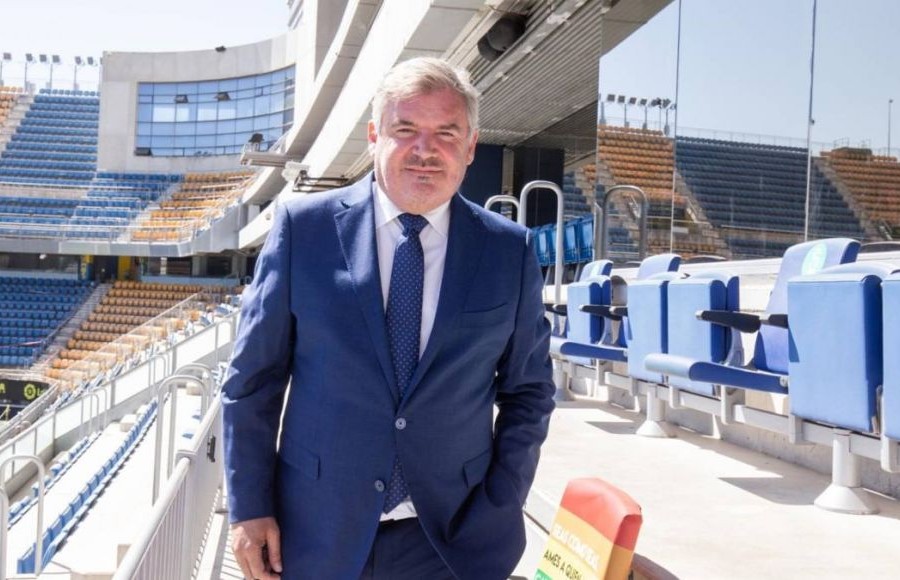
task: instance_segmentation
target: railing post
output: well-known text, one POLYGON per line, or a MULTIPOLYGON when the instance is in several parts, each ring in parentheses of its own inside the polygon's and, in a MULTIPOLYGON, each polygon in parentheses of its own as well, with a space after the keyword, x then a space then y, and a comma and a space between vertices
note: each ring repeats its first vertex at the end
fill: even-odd
POLYGON ((518 224, 525 226, 527 217, 528 197, 532 190, 541 188, 553 191, 557 198, 556 241, 555 239, 556 255, 554 278, 555 292, 555 304, 561 304, 562 275, 564 259, 563 238, 564 234, 564 202, 563 193, 560 187, 551 181, 537 180, 528 183, 523 187, 520 198, 521 207, 518 216, 518 224))
MULTIPOLYGON (((13 461, 24 461, 32 463, 36 466, 38 473, 38 503, 35 548, 35 577, 40 576, 43 568, 43 517, 45 488, 44 483, 45 471, 43 463, 36 455, 14 455, 7 458, 0 463, 0 474, 4 473, 7 464, 13 461)), ((0 509, 2 509, 2 517, 0 517, 0 524, 2 524, 2 540, 0 540, 0 580, 6 580, 6 545, 8 521, 8 498, 4 490, 0 499, 0 509)))

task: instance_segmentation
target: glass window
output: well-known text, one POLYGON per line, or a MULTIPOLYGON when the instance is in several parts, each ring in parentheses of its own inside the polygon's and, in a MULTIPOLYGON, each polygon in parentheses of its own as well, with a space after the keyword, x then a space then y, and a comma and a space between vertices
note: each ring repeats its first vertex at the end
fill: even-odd
POLYGON ((235 124, 235 131, 240 132, 252 131, 253 127, 253 118, 244 118, 242 119, 238 119, 235 124))
POLYGON ((242 118, 248 117, 252 117, 254 113, 254 99, 242 99, 237 101, 237 117, 242 118))
POLYGON ((196 131, 197 127, 197 123, 175 123, 175 135, 194 135, 196 131))
POLYGON ((175 121, 175 104, 155 104, 153 110, 153 123, 169 123, 175 121))
POLYGON ((235 121, 232 120, 228 121, 219 121, 217 125, 216 132, 217 134, 232 133, 235 131, 235 121))
POLYGON ((218 105, 218 120, 227 119, 234 119, 237 115, 237 105, 235 101, 220 101, 218 105))
POLYGON ((154 136, 163 135, 173 135, 175 123, 152 123, 152 133, 154 136))
POLYGON ((213 101, 214 102, 203 102, 198 104, 197 119, 199 122, 208 121, 215 121, 217 114, 217 102, 213 101))
POLYGON ((177 83, 177 94, 192 95, 197 94, 198 88, 198 84, 193 82, 189 83, 177 83))
POLYGON ((136 142, 139 146, 152 146, 154 155, 165 156, 237 154, 243 145, 256 132, 263 133, 266 141, 274 141, 289 127, 293 119, 293 78, 295 74, 292 66, 281 70, 237 78, 190 82, 168 83, 138 83, 136 142), (223 93, 227 93, 228 99, 223 101, 223 93))
POLYGON ((152 105, 146 104, 141 104, 138 108, 138 123, 152 122, 153 110, 152 105))
POLYGON ((154 91, 154 95, 174 95, 178 93, 176 83, 159 83, 155 85, 154 91))

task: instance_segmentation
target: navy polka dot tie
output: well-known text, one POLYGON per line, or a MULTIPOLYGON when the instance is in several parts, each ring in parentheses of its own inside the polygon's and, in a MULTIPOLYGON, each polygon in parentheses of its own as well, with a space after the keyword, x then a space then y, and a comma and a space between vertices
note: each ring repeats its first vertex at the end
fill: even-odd
MULTIPOLYGON (((424 272, 424 258, 419 233, 429 222, 421 216, 404 213, 397 217, 404 228, 395 250, 388 296, 388 303, 385 315, 389 345, 399 394, 402 400, 419 360, 424 272)), ((386 490, 384 513, 388 513, 403 501, 409 494, 403 475, 399 456, 396 455, 390 480, 386 490)))

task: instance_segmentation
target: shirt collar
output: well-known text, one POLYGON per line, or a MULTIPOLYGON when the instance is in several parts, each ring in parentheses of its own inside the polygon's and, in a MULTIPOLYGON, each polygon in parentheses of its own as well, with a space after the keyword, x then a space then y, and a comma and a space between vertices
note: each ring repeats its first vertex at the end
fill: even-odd
MULTIPOLYGON (((375 218, 375 228, 379 229, 394 220, 404 212, 395 205, 377 183, 373 181, 375 218)), ((451 199, 423 215, 433 229, 445 237, 448 237, 450 216, 449 207, 451 199)))

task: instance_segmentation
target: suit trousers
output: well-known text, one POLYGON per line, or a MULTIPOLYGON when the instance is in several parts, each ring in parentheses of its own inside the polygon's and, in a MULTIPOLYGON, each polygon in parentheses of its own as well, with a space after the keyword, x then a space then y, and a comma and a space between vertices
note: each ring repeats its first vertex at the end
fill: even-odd
POLYGON ((375 539, 360 580, 456 580, 454 576, 430 543, 416 517, 397 520, 388 520, 380 524, 375 539))

